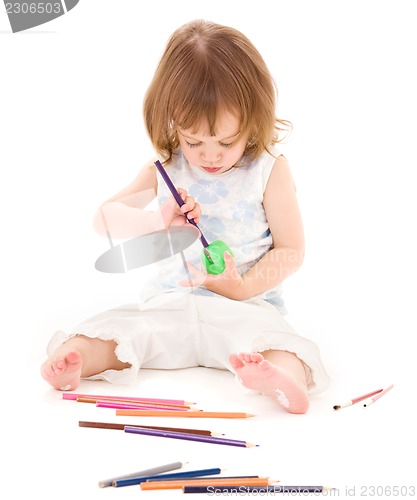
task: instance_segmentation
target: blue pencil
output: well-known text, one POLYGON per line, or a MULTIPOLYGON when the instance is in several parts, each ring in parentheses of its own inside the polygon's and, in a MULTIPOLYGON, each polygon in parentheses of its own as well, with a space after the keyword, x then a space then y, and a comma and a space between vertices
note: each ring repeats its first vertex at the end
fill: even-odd
POLYGON ((130 478, 113 481, 113 487, 119 487, 136 485, 149 480, 154 479, 162 480, 165 479, 174 479, 189 478, 210 475, 215 475, 221 473, 221 469, 217 468, 212 468, 210 469, 204 469, 200 470, 188 471, 177 473, 163 474, 148 476, 142 476, 134 478, 130 478))

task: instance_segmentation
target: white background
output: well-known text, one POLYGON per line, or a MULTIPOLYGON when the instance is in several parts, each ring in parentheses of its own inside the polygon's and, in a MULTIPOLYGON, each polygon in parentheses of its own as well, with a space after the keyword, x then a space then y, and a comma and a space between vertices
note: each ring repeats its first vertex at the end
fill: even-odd
MULTIPOLYGON (((262 53, 279 87, 279 116, 292 122, 295 130, 283 149, 291 164, 305 223, 307 251, 304 267, 286 283, 284 296, 294 324, 307 336, 317 341, 333 381, 330 389, 312 403, 311 413, 304 417, 305 428, 280 411, 274 421, 269 407, 264 407, 272 435, 286 425, 285 437, 295 463, 281 480, 316 481, 310 472, 322 463, 323 479, 336 482, 342 496, 345 486, 373 485, 416 484, 404 450, 416 444, 411 418, 415 410, 414 375, 416 250, 416 93, 415 50, 417 42, 413 1, 358 1, 188 1, 144 3, 132 0, 83 0, 62 18, 24 32, 12 34, 4 9, 0 7, 0 176, 2 329, 3 345, 2 376, 10 424, 37 414, 37 426, 49 418, 51 411, 59 414, 62 404, 38 376, 50 334, 107 307, 134 300, 149 269, 136 270, 126 275, 102 275, 93 268, 96 258, 108 248, 108 242, 94 233, 90 222, 99 204, 132 180, 139 168, 154 155, 142 125, 142 99, 170 33, 195 17, 233 26, 247 35, 262 53), (394 390, 370 409, 354 407, 333 413, 332 405, 394 382, 394 390), (294 444, 292 431, 305 437, 302 446, 294 444)), ((32 449, 30 470, 34 471, 39 443, 44 443, 52 478, 61 458, 70 452, 54 436, 52 449, 47 430, 31 446, 32 432, 12 445, 10 453, 18 461, 32 449)), ((162 390, 166 383, 163 373, 155 377, 163 386, 153 385, 144 373, 144 390, 162 390)), ((65 474, 74 479, 80 473, 76 463, 66 459, 65 474)), ((43 485, 44 498, 54 498, 56 483, 43 485)), ((118 492, 98 491, 94 475, 92 495, 114 497, 118 492)), ((277 445, 271 448, 280 457, 290 452, 277 445)), ((115 474, 137 469, 126 462, 115 474)), ((89 457, 94 464, 98 458, 89 449, 89 457)), ((213 387, 208 377, 208 402, 213 387)), ((212 383, 227 374, 215 373, 212 383)), ((179 372, 178 383, 188 377, 179 372)))

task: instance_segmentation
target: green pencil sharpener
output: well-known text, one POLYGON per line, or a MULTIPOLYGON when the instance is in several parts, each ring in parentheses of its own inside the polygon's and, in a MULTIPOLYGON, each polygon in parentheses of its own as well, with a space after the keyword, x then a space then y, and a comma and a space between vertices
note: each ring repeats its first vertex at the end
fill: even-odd
POLYGON ((201 258, 204 265, 206 269, 209 274, 217 275, 222 273, 225 269, 224 254, 226 251, 233 255, 233 253, 227 244, 220 240, 216 240, 209 244, 205 249, 209 254, 211 258, 212 262, 209 259, 204 251, 202 253, 201 258))

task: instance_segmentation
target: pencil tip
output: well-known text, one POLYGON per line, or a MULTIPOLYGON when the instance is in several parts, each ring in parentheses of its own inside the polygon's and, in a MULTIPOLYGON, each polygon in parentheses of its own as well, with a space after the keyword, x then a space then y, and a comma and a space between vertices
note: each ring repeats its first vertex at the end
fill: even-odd
POLYGON ((338 410, 342 407, 340 405, 336 405, 334 406, 333 407, 334 410, 338 410))

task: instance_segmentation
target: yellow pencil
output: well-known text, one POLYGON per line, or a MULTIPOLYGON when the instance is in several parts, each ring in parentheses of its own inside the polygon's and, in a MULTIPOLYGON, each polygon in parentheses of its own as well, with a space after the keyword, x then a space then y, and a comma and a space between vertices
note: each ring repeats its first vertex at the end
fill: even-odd
POLYGON ((169 417, 201 418, 248 418, 256 415, 246 413, 236 412, 217 412, 207 411, 209 412, 201 411, 182 411, 160 410, 139 410, 119 409, 115 411, 117 416, 147 416, 156 417, 160 416, 169 417))
POLYGON ((267 486, 277 481, 272 481, 268 478, 263 477, 259 478, 250 477, 246 478, 242 477, 240 478, 224 478, 210 479, 206 478, 202 479, 192 480, 159 480, 146 481, 140 484, 141 490, 175 489, 180 489, 189 486, 267 486))

